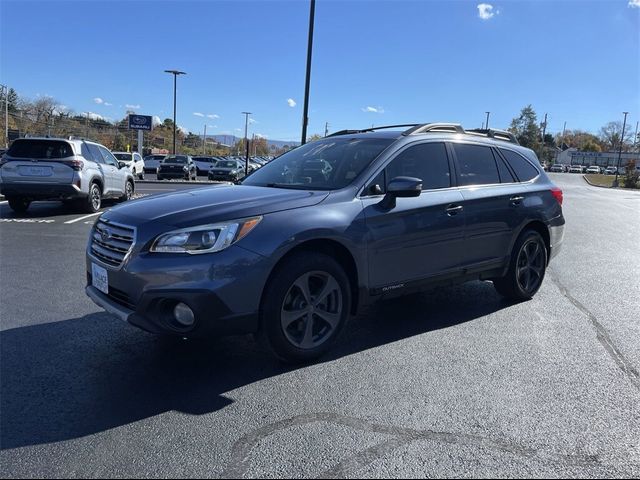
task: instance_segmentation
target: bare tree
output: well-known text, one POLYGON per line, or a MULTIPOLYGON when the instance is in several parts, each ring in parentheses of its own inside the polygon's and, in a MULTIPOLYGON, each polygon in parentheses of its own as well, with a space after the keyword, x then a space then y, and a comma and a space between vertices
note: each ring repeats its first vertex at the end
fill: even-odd
MULTIPOLYGON (((603 145, 606 149, 611 151, 616 150, 620 147, 620 142, 623 124, 619 121, 608 123, 600 129, 599 137, 603 145)), ((631 128, 628 128, 625 132, 623 144, 623 150, 627 151, 632 147, 633 139, 633 132, 631 128)))

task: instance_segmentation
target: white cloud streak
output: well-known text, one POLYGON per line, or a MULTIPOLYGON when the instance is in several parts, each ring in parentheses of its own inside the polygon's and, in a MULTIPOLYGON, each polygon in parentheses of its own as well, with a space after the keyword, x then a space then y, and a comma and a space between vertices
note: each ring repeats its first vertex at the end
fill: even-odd
POLYGON ((640 8, 640 0, 629 0, 628 5, 628 7, 633 8, 640 8))
POLYGON ((292 107, 292 108, 296 106, 296 103, 292 98, 288 98, 290 99, 287 99, 287 104, 290 106, 288 107, 292 107))
POLYGON ((99 104, 103 104, 104 102, 104 100, 103 99, 99 97, 96 97, 93 99, 94 103, 99 104))
POLYGON ((368 106, 361 109, 361 110, 366 113, 380 113, 380 114, 384 113, 384 108, 379 106, 377 107, 368 106))
POLYGON ((202 117, 206 116, 202 113, 198 112, 193 112, 194 117, 195 116, 202 117))
POLYGON ((137 104, 138 105, 130 104, 125 104, 125 107, 128 109, 140 109, 141 107, 141 105, 137 104))
POLYGON ((219 119, 220 117, 219 115, 215 114, 207 114, 207 117, 211 119, 219 119))
POLYGON ((497 14, 493 12, 494 8, 491 4, 482 3, 477 5, 478 13, 479 18, 486 21, 492 18, 497 14))

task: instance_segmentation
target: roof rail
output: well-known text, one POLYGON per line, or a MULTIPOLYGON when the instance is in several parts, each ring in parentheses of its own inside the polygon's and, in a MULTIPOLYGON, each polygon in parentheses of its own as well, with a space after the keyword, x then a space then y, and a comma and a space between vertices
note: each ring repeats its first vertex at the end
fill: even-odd
POLYGON ((493 129, 472 129, 467 131, 467 133, 476 135, 480 135, 501 140, 505 140, 509 142, 518 145, 520 144, 514 134, 510 132, 505 130, 493 129))
POLYGON ((424 133, 431 132, 450 132, 464 134, 465 131, 460 124, 452 123, 426 123, 424 124, 417 125, 403 132, 405 136, 424 133))
POLYGON ((351 134, 362 133, 385 129, 413 127, 419 125, 414 123, 415 124, 406 124, 390 125, 373 127, 364 129, 356 130, 343 130, 335 132, 326 136, 328 137, 344 135, 351 134))

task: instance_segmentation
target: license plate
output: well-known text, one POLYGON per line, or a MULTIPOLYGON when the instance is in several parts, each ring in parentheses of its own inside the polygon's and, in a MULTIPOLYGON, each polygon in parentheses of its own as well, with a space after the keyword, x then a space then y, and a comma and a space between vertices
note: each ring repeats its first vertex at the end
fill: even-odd
POLYGON ((35 167, 29 166, 27 167, 21 167, 19 172, 23 175, 28 176, 52 176, 52 171, 50 167, 35 167))
POLYGON ((92 285, 103 293, 108 294, 108 274, 106 269, 102 267, 92 263, 92 285))

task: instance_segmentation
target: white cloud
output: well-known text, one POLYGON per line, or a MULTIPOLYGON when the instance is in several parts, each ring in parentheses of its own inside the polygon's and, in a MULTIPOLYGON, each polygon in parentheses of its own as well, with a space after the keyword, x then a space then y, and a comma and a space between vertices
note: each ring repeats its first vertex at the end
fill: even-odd
POLYGON ((237 128, 236 127, 235 131, 241 132, 242 130, 243 129, 237 128))
POLYGON ((215 114, 208 114, 207 117, 211 119, 219 119, 220 117, 219 115, 215 114))
POLYGON ((104 104, 106 106, 111 106, 114 104, 105 101, 104 104))
POLYGON ((640 0, 629 0, 628 5, 628 7, 633 8, 640 8, 640 0))
POLYGON ((249 124, 253 124, 258 123, 257 121, 251 118, 248 121, 249 124))
POLYGON ((177 126, 177 130, 178 130, 184 134, 184 135, 188 135, 189 131, 184 127, 179 125, 177 126))
POLYGON ((94 120, 106 120, 106 118, 96 113, 92 112, 85 112, 85 114, 89 119, 94 120))
POLYGON ((156 126, 161 124, 162 122, 159 116, 153 116, 152 119, 152 126, 156 126))
POLYGON ((129 104, 125 104, 125 107, 128 109, 135 109, 133 110, 140 109, 141 107, 141 105, 137 104, 138 105, 129 104))
POLYGON ((293 108, 294 107, 296 106, 296 102, 291 98, 290 97, 287 101, 288 105, 293 108))
POLYGON ((499 10, 494 13, 494 9, 493 5, 482 3, 477 5, 479 18, 483 20, 488 20, 495 16, 497 14, 499 14, 499 10))
POLYGON ((103 104, 104 102, 104 100, 103 99, 99 97, 96 97, 92 100, 97 104, 103 104))
POLYGON ((260 139, 265 139, 267 138, 266 135, 260 134, 261 133, 256 133, 255 136, 256 137, 260 139))
POLYGON ((370 113, 384 113, 384 109, 383 108, 379 106, 377 107, 368 106, 361 109, 363 112, 370 113))
POLYGON ((206 116, 202 113, 198 112, 193 112, 194 117, 195 116, 202 117, 206 116))

